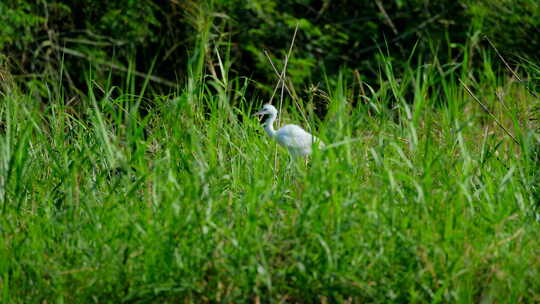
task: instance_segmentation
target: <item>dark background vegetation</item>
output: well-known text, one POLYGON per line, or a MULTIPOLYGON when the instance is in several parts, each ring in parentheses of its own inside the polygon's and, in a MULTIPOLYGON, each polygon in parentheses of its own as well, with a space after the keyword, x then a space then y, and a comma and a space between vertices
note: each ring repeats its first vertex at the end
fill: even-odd
POLYGON ((392 60, 396 69, 414 53, 424 59, 435 58, 444 63, 462 59, 464 48, 488 49, 490 45, 482 38, 489 37, 514 64, 524 59, 540 59, 540 3, 535 0, 420 0, 364 1, 256 0, 252 1, 234 0, 201 1, 163 0, 127 0, 109 1, 95 0, 47 1, 9 0, 0 2, 0 48, 2 64, 28 86, 37 85, 33 80, 46 76, 62 77, 62 84, 72 92, 84 91, 88 71, 91 66, 97 77, 106 78, 112 70, 114 77, 121 77, 127 69, 153 74, 152 89, 166 91, 187 76, 187 61, 195 55, 193 50, 204 50, 206 71, 212 74, 219 72, 216 51, 231 60, 231 73, 252 78, 259 86, 261 94, 267 94, 276 77, 264 54, 266 49, 277 64, 284 56, 297 23, 300 29, 289 67, 289 74, 294 83, 304 90, 310 84, 317 86, 327 74, 331 79, 342 69, 354 70, 365 80, 376 79, 380 54, 384 52, 386 60, 392 60), (202 43, 203 48, 195 48, 202 43))

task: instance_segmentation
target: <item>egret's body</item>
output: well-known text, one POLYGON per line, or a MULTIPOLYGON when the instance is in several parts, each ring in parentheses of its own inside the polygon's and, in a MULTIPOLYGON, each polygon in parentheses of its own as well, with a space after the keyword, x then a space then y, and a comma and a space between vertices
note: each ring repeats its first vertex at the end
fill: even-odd
POLYGON ((264 123, 264 129, 269 136, 269 137, 273 138, 282 146, 288 149, 289 153, 294 157, 303 157, 312 153, 313 145, 316 145, 320 148, 324 147, 324 143, 319 139, 309 133, 299 126, 292 124, 288 124, 277 130, 275 130, 273 125, 277 117, 278 110, 270 104, 266 104, 256 115, 263 115, 268 114, 269 116, 264 123))

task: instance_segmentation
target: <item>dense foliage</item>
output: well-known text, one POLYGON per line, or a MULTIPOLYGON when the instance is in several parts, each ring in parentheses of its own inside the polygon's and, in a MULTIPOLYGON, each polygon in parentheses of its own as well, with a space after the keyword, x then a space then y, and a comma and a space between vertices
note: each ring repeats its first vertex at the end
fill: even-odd
POLYGON ((332 77, 340 68, 357 69, 362 77, 373 78, 377 76, 377 60, 381 51, 396 60, 396 68, 415 50, 416 54, 426 57, 435 56, 445 63, 459 58, 467 41, 475 48, 481 37, 486 34, 508 55, 538 58, 540 6, 536 0, 489 1, 449 0, 341 1, 275 0, 240 1, 236 0, 192 1, 142 0, 96 1, 92 0, 72 1, 45 1, 12 0, 0 2, 0 49, 15 74, 39 75, 64 68, 64 81, 70 86, 80 88, 84 83, 84 72, 91 65, 103 74, 111 69, 122 72, 131 68, 145 73, 149 71, 162 79, 161 84, 170 84, 178 79, 185 79, 187 62, 195 45, 203 43, 208 72, 217 70, 216 50, 231 58, 231 73, 249 77, 267 83, 276 79, 264 53, 266 49, 277 64, 285 55, 296 23, 300 26, 294 55, 289 66, 290 75, 294 82, 305 85, 322 81, 324 72, 332 77))

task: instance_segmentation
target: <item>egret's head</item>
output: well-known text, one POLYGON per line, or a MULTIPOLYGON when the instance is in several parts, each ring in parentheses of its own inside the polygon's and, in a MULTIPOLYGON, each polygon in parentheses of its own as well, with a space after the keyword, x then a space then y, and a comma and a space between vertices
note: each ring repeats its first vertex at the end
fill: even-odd
POLYGON ((266 115, 270 115, 274 116, 277 115, 277 110, 273 105, 269 104, 265 104, 262 108, 262 109, 255 113, 255 115, 261 115, 259 116, 266 115))

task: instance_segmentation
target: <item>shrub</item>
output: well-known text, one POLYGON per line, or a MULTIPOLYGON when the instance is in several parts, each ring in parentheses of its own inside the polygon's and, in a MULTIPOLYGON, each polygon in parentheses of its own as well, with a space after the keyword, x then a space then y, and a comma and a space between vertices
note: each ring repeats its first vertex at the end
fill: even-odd
POLYGON ((300 28, 288 73, 296 84, 319 83, 327 74, 331 78, 343 67, 359 70, 364 77, 376 79, 378 54, 382 51, 393 61, 395 69, 407 60, 413 50, 422 57, 436 56, 442 61, 451 62, 462 54, 458 46, 466 44, 472 31, 487 35, 507 54, 528 56, 537 59, 540 45, 540 4, 534 0, 514 0, 480 1, 462 0, 358 1, 348 0, 339 2, 300 0, 216 0, 212 1, 120 0, 42 1, 14 0, 0 3, 0 51, 10 58, 13 72, 41 74, 51 70, 53 76, 63 65, 66 76, 62 78, 72 87, 84 86, 85 72, 92 63, 98 73, 125 69, 129 66, 146 73, 156 59, 153 74, 174 81, 185 76, 187 63, 196 45, 202 46, 207 68, 216 64, 214 48, 218 49, 232 60, 232 73, 250 77, 263 83, 274 83, 275 75, 263 51, 268 50, 273 61, 278 64, 287 51, 296 23, 300 28))

